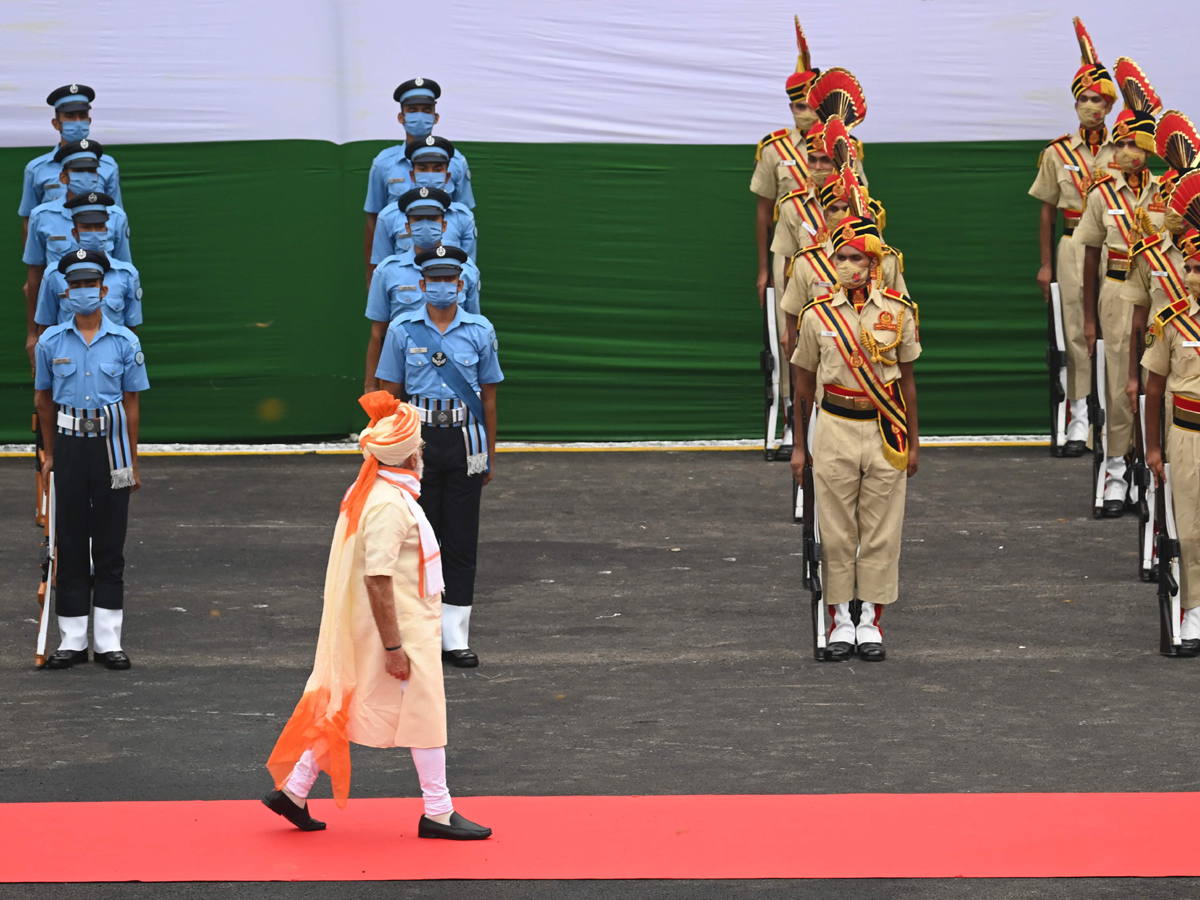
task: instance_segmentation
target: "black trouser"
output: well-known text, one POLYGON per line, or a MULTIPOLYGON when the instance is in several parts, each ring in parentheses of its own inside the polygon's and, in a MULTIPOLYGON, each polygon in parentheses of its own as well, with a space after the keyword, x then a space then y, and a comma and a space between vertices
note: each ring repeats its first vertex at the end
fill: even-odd
POLYGON ((442 565, 445 584, 444 603, 457 606, 472 606, 473 600, 483 475, 468 477, 464 435, 461 427, 437 427, 423 424, 422 437, 426 444, 423 455, 424 471, 421 483, 420 504, 440 541, 442 565))
POLYGON ((107 444, 105 437, 76 437, 59 433, 54 437, 53 460, 56 500, 56 553, 57 557, 56 614, 65 617, 88 616, 92 606, 116 610, 123 609, 124 544, 126 535, 130 488, 112 489, 107 444))

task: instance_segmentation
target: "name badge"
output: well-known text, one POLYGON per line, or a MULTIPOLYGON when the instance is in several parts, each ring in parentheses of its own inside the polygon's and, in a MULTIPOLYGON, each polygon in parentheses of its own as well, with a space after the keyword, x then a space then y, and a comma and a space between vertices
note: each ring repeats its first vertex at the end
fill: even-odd
POLYGON ((1200 341, 1188 341, 1186 340, 1182 342, 1183 347, 1188 348, 1195 348, 1200 347, 1200 341))
POLYGON ((1064 168, 1070 171, 1077 172, 1081 171, 1080 167, 1073 165, 1068 164, 1064 164, 1064 168))
POLYGON ((821 332, 821 336, 826 337, 837 337, 837 333, 833 331, 828 330, 824 330, 821 332))
POLYGON ((394 289, 398 291, 416 291, 419 287, 416 285, 397 285, 394 289))
POLYGON ((413 347, 408 349, 410 353, 427 353, 428 351, 426 347, 413 347))
POLYGON ((1125 216, 1126 214, 1125 210, 1121 209, 1111 209, 1106 210, 1109 215, 1118 216, 1125 216))
POLYGON ((53 358, 52 361, 52 365, 64 364, 68 364, 71 362, 71 358, 53 358))
POLYGON ((67 240, 65 235, 60 236, 58 235, 50 235, 47 240, 50 241, 63 241, 67 240))
POLYGON ((407 180, 403 175, 399 177, 389 178, 388 183, 394 183, 403 182, 407 180))
POLYGON ((1155 277, 1160 277, 1160 278, 1168 276, 1168 272, 1156 270, 1151 272, 1151 275, 1155 277))
POLYGON ((817 232, 808 222, 802 222, 802 227, 812 235, 812 236, 816 236, 817 232))
POLYGON ((832 287, 834 283, 826 281, 816 281, 815 284, 822 287, 832 287))
POLYGON ((798 165, 798 163, 796 160, 789 159, 781 161, 784 166, 789 166, 794 167, 798 165))

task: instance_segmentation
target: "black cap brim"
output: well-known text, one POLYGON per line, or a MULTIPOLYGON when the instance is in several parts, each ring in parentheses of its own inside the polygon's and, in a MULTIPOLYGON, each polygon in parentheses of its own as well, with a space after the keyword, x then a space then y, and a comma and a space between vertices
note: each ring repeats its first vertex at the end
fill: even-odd
POLYGON ((97 224, 106 223, 108 219, 108 214, 106 211, 94 210, 88 210, 72 216, 74 222, 84 224, 97 224))
POLYGON ((64 277, 68 283, 84 280, 88 280, 103 279, 105 273, 98 264, 93 268, 78 268, 66 273, 64 277))
POLYGON ((90 103, 83 101, 70 101, 57 106, 55 109, 56 113, 84 111, 90 111, 90 103))
POLYGON ((427 265, 420 270, 423 277, 433 276, 434 277, 461 276, 462 268, 458 263, 437 263, 439 264, 427 265))

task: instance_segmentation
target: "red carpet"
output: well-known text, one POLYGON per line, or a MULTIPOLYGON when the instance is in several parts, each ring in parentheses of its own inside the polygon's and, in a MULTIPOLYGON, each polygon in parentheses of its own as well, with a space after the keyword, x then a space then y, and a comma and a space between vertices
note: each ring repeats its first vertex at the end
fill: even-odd
POLYGON ((415 833, 421 806, 417 799, 352 799, 344 812, 329 801, 315 800, 312 813, 330 823, 327 832, 300 833, 255 801, 134 802, 0 805, 1 881, 31 882, 505 879, 658 879, 1047 877, 1200 875, 1200 855, 1189 852, 1198 794, 1145 793, 1141 794, 981 794, 766 796, 541 797, 461 798, 461 812, 494 828, 492 840, 476 843, 417 840, 415 833), (844 856, 829 852, 834 835, 872 840, 875 851, 844 856), (56 834, 63 829, 95 840, 71 840, 72 853, 59 853, 56 834))

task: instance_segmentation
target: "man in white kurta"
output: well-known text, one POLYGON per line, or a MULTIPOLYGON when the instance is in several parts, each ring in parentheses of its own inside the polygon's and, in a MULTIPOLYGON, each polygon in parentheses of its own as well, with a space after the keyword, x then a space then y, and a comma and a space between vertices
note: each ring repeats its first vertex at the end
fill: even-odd
POLYGON ((416 409, 380 390, 359 400, 372 419, 359 438, 365 460, 358 478, 342 501, 327 570, 323 613, 314 667, 303 695, 267 762, 277 787, 262 799, 265 805, 303 830, 324 830, 325 824, 312 818, 305 800, 321 770, 331 776, 335 801, 344 808, 350 792, 350 742, 373 747, 410 747, 421 785, 426 809, 417 826, 420 837, 472 840, 490 837, 491 831, 455 813, 445 778, 446 710, 441 662, 441 592, 443 587, 439 549, 434 534, 419 505, 421 462, 421 424, 416 409))

